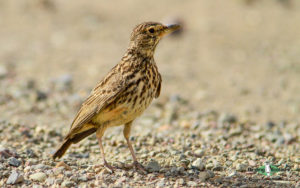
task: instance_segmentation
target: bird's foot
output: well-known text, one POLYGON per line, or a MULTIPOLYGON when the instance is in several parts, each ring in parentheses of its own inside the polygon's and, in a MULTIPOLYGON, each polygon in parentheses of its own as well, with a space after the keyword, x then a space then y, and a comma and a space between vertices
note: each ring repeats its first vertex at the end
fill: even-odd
POLYGON ((137 161, 134 161, 132 165, 132 166, 144 174, 148 173, 147 172, 144 166, 137 161))
POLYGON ((103 167, 111 173, 114 173, 115 168, 107 163, 108 162, 104 161, 103 164, 99 165, 96 165, 93 167, 102 169, 103 167))
POLYGON ((105 161, 104 160, 104 165, 103 163, 104 167, 105 167, 112 173, 114 173, 115 168, 109 164, 105 161))

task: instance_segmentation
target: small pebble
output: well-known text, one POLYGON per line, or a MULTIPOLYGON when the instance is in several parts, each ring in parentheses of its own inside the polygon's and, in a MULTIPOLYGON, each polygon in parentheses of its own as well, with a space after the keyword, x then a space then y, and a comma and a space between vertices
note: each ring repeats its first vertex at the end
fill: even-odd
POLYGON ((16 184, 20 183, 24 181, 24 177, 19 173, 16 171, 12 171, 11 175, 8 177, 10 178, 8 178, 6 183, 9 184, 16 184))
POLYGON ((219 177, 214 180, 214 181, 219 184, 222 184, 223 182, 223 178, 221 177, 219 177))
POLYGON ((55 178, 47 178, 45 182, 46 182, 47 185, 53 185, 55 182, 55 178))
POLYGON ((209 174, 209 178, 213 178, 215 175, 213 171, 209 170, 205 171, 209 174))
POLYGON ((66 171, 64 172, 65 176, 70 177, 73 175, 73 172, 69 171, 66 171))
POLYGON ((201 181, 205 181, 210 178, 210 174, 207 172, 200 172, 199 174, 199 178, 201 181))
POLYGON ((239 171, 243 172, 247 170, 247 166, 244 164, 238 163, 236 166, 236 170, 239 171))
POLYGON ((196 151, 194 152, 197 157, 203 157, 204 153, 205 152, 201 149, 196 149, 198 150, 194 150, 196 151))
POLYGON ((43 186, 42 185, 34 184, 33 183, 32 188, 43 188, 43 186))
POLYGON ((74 183, 70 181, 66 180, 62 182, 61 186, 64 187, 73 187, 74 185, 74 183))
POLYGON ((21 161, 20 161, 14 157, 10 157, 9 160, 9 164, 12 166, 17 167, 21 165, 21 161))
POLYGON ((181 178, 176 181, 179 185, 183 185, 185 182, 183 178, 181 178))
POLYGON ((48 168, 50 168, 43 164, 36 164, 38 165, 34 165, 33 164, 32 169, 37 170, 39 169, 44 170, 48 168))
POLYGON ((158 172, 160 169, 160 164, 155 160, 151 160, 148 164, 146 168, 150 171, 148 172, 158 172))
POLYGON ((82 175, 82 176, 78 178, 78 180, 84 182, 88 181, 88 179, 86 175, 82 175))
POLYGON ((188 186, 192 187, 196 187, 198 184, 196 182, 192 181, 188 181, 187 184, 188 186))
POLYGON ((48 177, 47 176, 46 174, 42 172, 37 172, 39 173, 35 173, 29 176, 31 180, 41 182, 46 181, 44 180, 48 177))
POLYGON ((59 179, 61 178, 55 180, 55 184, 61 184, 63 181, 63 179, 59 179))
POLYGON ((237 176, 239 174, 235 171, 233 171, 229 173, 228 176, 229 177, 237 176))
POLYGON ((210 163, 206 164, 205 168, 207 169, 211 169, 215 166, 214 165, 213 163, 210 163))
POLYGON ((202 160, 202 159, 199 158, 195 160, 192 164, 192 166, 193 166, 200 170, 201 171, 205 169, 205 165, 202 160))
POLYGON ((157 187, 164 187, 165 185, 165 179, 164 178, 157 183, 157 187))

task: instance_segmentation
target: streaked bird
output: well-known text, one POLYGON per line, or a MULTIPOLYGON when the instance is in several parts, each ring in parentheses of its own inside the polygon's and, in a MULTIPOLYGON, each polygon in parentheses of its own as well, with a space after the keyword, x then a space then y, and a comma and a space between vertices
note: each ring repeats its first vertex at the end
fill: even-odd
POLYGON ((131 127, 134 120, 141 115, 150 104, 154 98, 160 97, 161 85, 162 80, 153 56, 157 45, 162 37, 180 28, 180 25, 165 25, 155 22, 145 22, 136 26, 131 34, 129 47, 119 63, 114 67, 111 70, 104 79, 100 81, 98 85, 94 88, 89 96, 82 105, 71 125, 69 132, 65 137, 62 144, 54 154, 53 159, 62 157, 71 144, 77 143, 91 134, 96 133, 103 160, 105 166, 113 171, 113 167, 106 162, 102 141, 102 137, 105 131, 108 127, 124 125, 123 133, 133 158, 133 165, 140 170, 144 170, 143 166, 138 162, 131 143, 129 139, 131 127))

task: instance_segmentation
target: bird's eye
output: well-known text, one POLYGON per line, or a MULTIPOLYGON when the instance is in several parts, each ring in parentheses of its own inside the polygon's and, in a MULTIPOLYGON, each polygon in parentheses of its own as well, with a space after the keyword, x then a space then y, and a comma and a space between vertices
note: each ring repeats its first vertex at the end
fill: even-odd
POLYGON ((154 33, 155 30, 152 28, 148 30, 150 33, 154 33))

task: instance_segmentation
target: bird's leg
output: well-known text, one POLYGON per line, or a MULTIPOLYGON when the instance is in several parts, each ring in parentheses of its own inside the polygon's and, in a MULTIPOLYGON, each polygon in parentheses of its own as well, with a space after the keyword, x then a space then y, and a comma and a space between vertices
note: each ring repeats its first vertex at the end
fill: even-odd
POLYGON ((126 123, 124 128, 123 133, 128 145, 130 151, 133 159, 133 166, 134 166, 138 169, 144 172, 145 172, 145 168, 138 162, 136 157, 131 143, 129 139, 130 135, 131 125, 132 125, 132 121, 128 123, 126 123))
POLYGON ((107 162, 105 158, 104 149, 102 143, 102 137, 106 129, 106 127, 102 126, 101 126, 97 129, 96 136, 98 140, 98 143, 100 148, 103 161, 105 167, 106 167, 112 171, 113 172, 114 172, 114 168, 110 165, 107 162))

